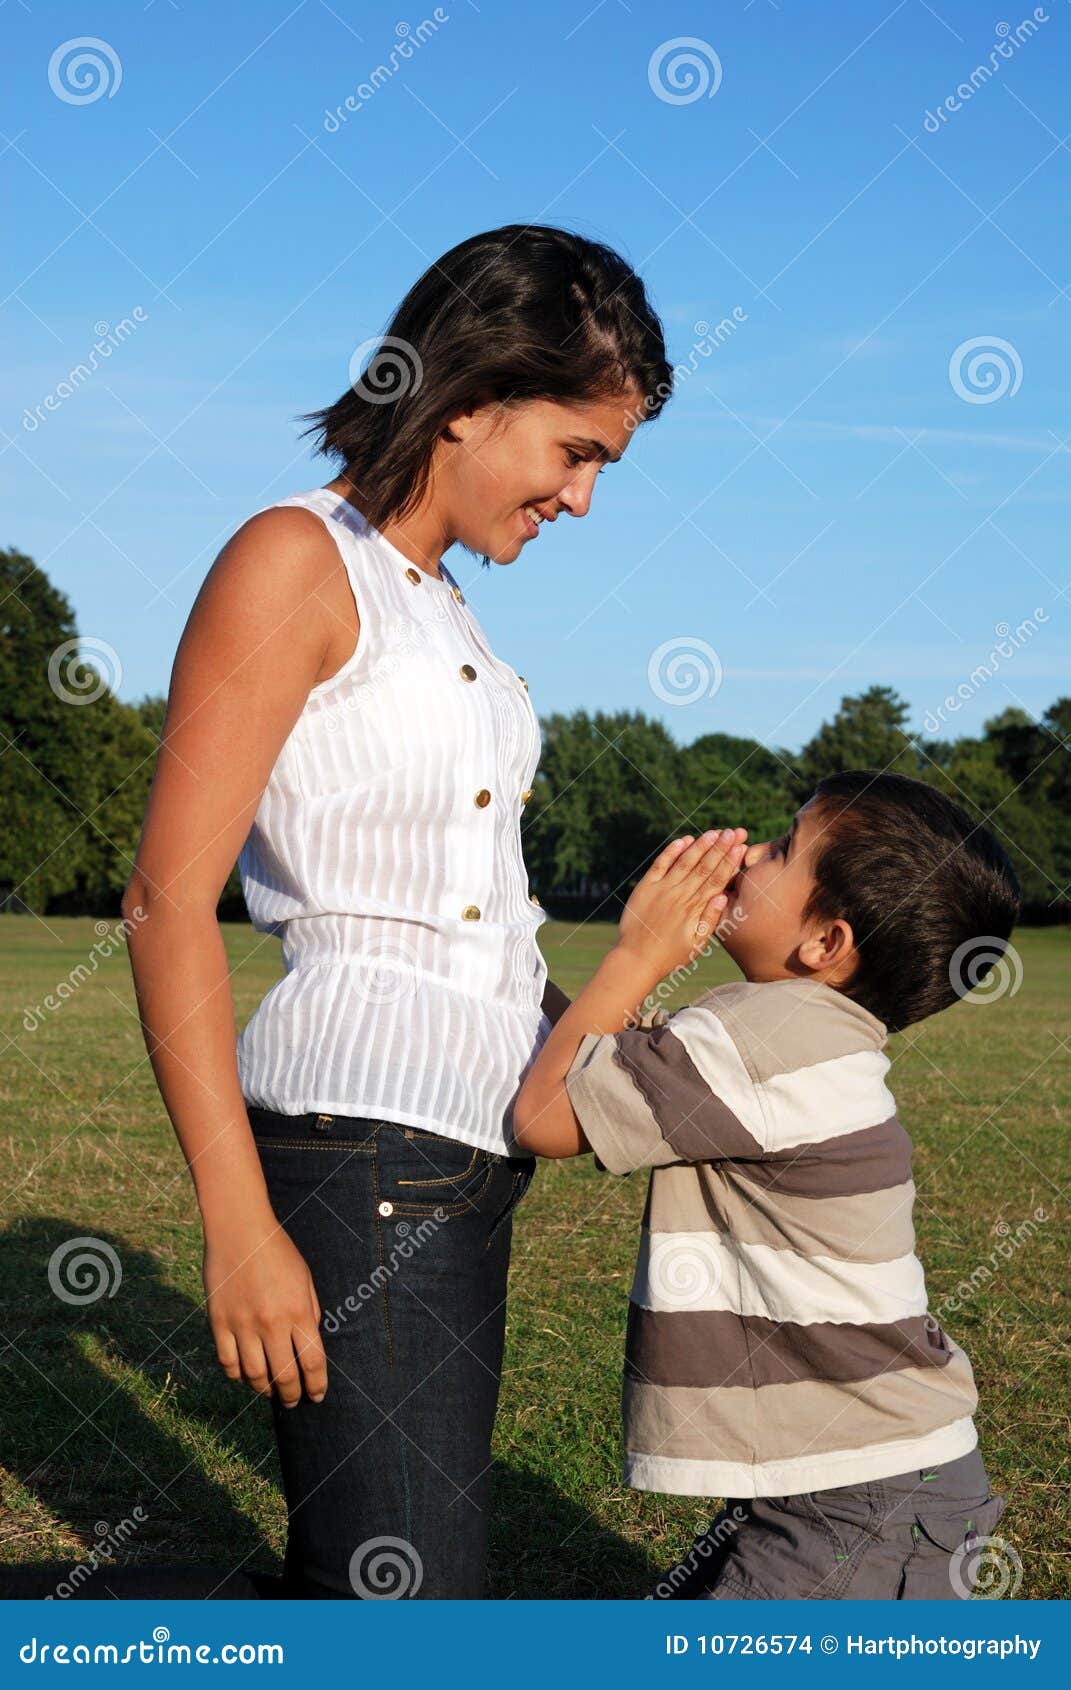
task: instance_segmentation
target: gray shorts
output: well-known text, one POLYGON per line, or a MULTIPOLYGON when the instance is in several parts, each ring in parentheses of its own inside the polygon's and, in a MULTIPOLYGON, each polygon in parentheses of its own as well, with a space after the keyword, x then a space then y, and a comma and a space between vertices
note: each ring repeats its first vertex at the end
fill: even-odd
POLYGON ((984 1557, 1013 1574, 1019 1560, 1011 1546, 990 1536, 1005 1507, 1004 1497, 992 1494, 978 1447, 967 1455, 945 1464, 856 1485, 793 1495, 729 1501, 678 1565, 665 1574, 649 1594, 653 1598, 949 1600, 972 1596, 984 1557))

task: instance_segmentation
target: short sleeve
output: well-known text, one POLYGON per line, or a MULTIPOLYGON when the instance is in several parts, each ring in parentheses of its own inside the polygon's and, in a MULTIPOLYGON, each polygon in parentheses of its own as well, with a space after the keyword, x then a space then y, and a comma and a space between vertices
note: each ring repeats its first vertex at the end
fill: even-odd
POLYGON ((621 1174, 641 1168, 702 1161, 765 1158, 767 1136, 761 1100, 735 1040, 722 1018, 710 1009, 691 1006, 675 1012, 660 1025, 584 1037, 564 1083, 585 1137, 608 1171, 621 1174))
POLYGON ((585 1034, 565 1080, 566 1091, 583 1131, 597 1158, 607 1172, 624 1175, 637 1169, 681 1161, 681 1156, 665 1139, 654 1114, 620 1059, 621 1052, 632 1050, 651 1035, 648 1029, 641 1028, 613 1034, 585 1034))

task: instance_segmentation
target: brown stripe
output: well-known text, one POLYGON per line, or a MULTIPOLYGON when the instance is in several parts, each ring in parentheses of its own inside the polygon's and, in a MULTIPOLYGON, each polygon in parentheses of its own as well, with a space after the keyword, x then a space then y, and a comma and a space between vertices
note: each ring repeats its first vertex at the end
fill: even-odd
POLYGON ((734 1168, 741 1180, 774 1192, 813 1198, 843 1196, 876 1191, 904 1184, 911 1178, 912 1141, 895 1115, 880 1124, 813 1144, 801 1144, 782 1154, 782 1160, 739 1161, 734 1168))
POLYGON ((617 1048, 614 1035, 589 1033, 583 1037, 565 1081, 566 1089, 584 1133, 603 1166, 613 1173, 624 1174, 638 1168, 668 1164, 676 1160, 676 1152, 666 1144, 653 1113, 627 1072, 616 1062, 617 1048))
POLYGON ((937 1374, 932 1368, 907 1368, 851 1384, 814 1381, 770 1386, 764 1390, 755 1412, 749 1412, 748 1392, 674 1388, 627 1382, 624 1395, 625 1434, 628 1451, 675 1458, 760 1463, 812 1456, 834 1450, 859 1448, 900 1438, 915 1439, 974 1412, 978 1401, 971 1368, 965 1353, 957 1349, 949 1367, 937 1374))
POLYGON ((762 1146, 711 1088, 696 1067, 687 1049, 668 1024, 637 1034, 617 1034, 617 1062, 629 1074, 657 1120, 664 1138, 684 1161, 696 1162, 713 1158, 762 1157, 762 1146))
POLYGON ((819 1255, 853 1262, 885 1262, 911 1254, 915 1247, 912 1207, 915 1192, 912 1182, 878 1191, 828 1197, 796 1196, 779 1189, 767 1190, 740 1176, 739 1166, 719 1162, 665 1167, 649 1188, 644 1224, 653 1232, 719 1233, 745 1244, 763 1244, 809 1256, 819 1255))
POLYGON ((920 1366, 945 1367, 953 1351, 946 1336, 930 1316, 914 1316, 889 1324, 858 1325, 832 1322, 785 1323, 759 1316, 742 1316, 729 1311, 707 1310, 652 1311, 629 1302, 626 1345, 626 1375, 662 1386, 759 1387, 804 1380, 857 1381, 891 1370, 920 1366))

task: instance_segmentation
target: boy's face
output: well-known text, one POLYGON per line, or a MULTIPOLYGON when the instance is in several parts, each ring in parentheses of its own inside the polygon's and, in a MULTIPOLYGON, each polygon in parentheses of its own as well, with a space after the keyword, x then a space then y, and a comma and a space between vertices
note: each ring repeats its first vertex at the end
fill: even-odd
POLYGON ((823 979, 832 986, 849 975, 854 962, 846 967, 853 943, 850 925, 841 920, 803 924, 802 913, 813 887, 814 851, 824 828, 817 799, 811 799, 798 810, 790 831, 778 839, 749 845, 737 875, 727 889, 729 902, 715 931, 718 939, 748 980, 760 981, 807 976, 823 979))

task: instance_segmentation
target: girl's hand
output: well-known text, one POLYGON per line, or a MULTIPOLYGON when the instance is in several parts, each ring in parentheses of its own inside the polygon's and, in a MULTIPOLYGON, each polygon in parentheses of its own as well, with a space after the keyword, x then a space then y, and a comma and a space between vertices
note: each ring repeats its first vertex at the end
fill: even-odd
POLYGON ((246 1382, 258 1395, 271 1396, 273 1387, 284 1406, 295 1406, 304 1391, 313 1400, 319 1400, 327 1389, 327 1364, 319 1329, 321 1312, 309 1267, 273 1214, 246 1222, 238 1215, 227 1229, 206 1230, 203 1275, 210 1324, 220 1364, 229 1378, 246 1382))
POLYGON ((703 949, 728 901, 724 889, 734 877, 747 850, 745 828, 714 830, 694 839, 690 836, 670 842, 633 891, 620 920, 618 947, 644 964, 654 979, 662 979, 703 949))

